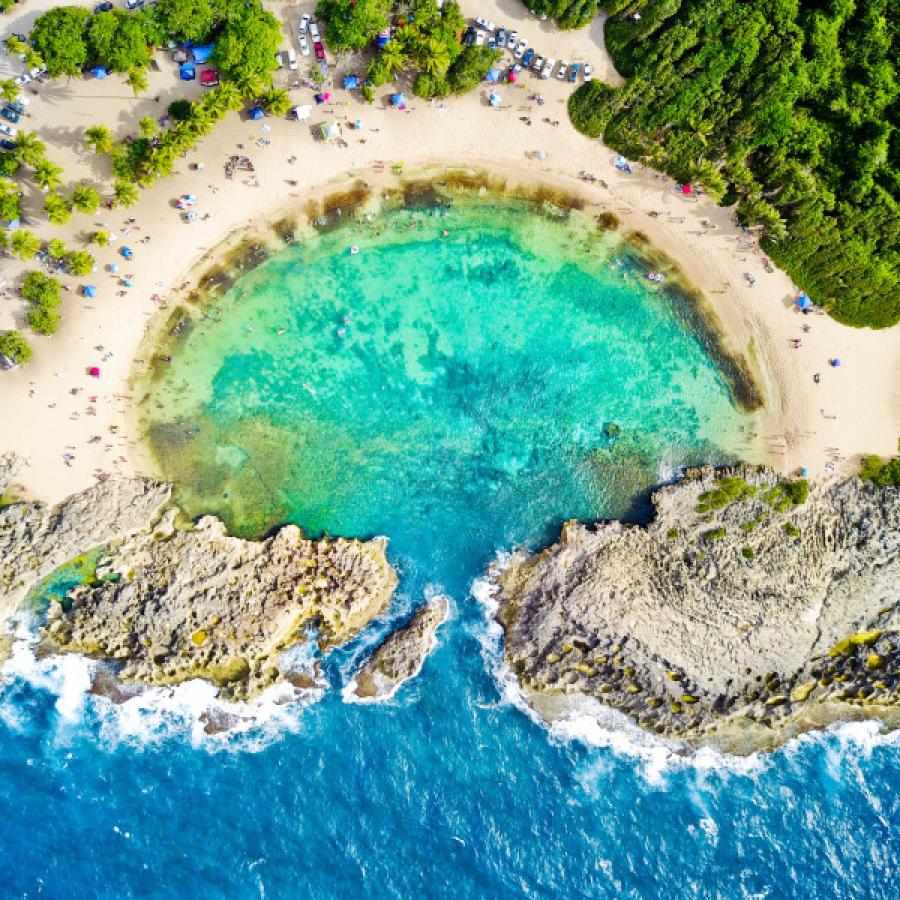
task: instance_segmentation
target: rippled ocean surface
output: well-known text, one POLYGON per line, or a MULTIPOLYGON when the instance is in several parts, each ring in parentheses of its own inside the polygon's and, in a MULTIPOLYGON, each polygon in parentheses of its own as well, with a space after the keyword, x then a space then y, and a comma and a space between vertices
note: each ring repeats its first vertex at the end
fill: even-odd
MULTIPOLYGON (((91 663, 76 657, 35 659, 25 622, 0 687, 0 896, 95 897, 894 897, 898 895, 899 743, 870 725, 847 726, 796 741, 770 757, 730 758, 708 751, 692 755, 646 737, 621 718, 575 720, 549 731, 527 714, 502 666, 501 634, 490 619, 491 599, 478 579, 489 562, 522 542, 537 547, 553 539, 565 518, 646 514, 642 492, 686 463, 727 459, 751 450, 752 434, 682 297, 649 283, 642 259, 580 217, 558 220, 511 203, 399 211, 343 228, 288 249, 239 279, 196 325, 159 351, 173 358, 146 381, 142 410, 150 444, 190 513, 217 512, 243 534, 258 535, 283 520, 295 520, 314 534, 386 535, 402 581, 389 616, 325 661, 330 689, 299 700, 267 694, 230 734, 206 735, 201 714, 215 699, 202 682, 149 692, 118 706, 88 693, 91 663), (340 693, 373 643, 435 590, 451 596, 453 612, 422 672, 386 704, 347 704, 340 693)), ((62 591, 78 571, 52 578, 42 594, 62 591)))

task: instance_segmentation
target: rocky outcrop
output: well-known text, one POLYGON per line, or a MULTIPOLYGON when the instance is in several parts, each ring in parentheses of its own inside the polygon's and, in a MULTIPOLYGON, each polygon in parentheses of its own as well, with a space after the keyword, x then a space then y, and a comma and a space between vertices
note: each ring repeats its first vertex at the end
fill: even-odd
POLYGON ((801 730, 839 719, 876 716, 900 725, 900 633, 900 489, 879 489, 855 479, 808 493, 806 482, 787 482, 768 471, 742 467, 731 471, 694 470, 678 483, 654 492, 655 519, 647 526, 566 523, 559 542, 536 556, 519 556, 491 573, 499 601, 498 619, 505 629, 506 659, 537 708, 560 708, 559 698, 586 695, 633 716, 642 725, 663 734, 712 741, 738 752, 776 745, 801 730))
MULTIPOLYGON (((147 527, 170 498, 170 486, 147 479, 111 479, 88 488, 52 508, 39 503, 16 502, 0 508, 0 623, 5 622, 16 610, 30 587, 66 562, 92 549, 147 527)), ((0 495, 6 490, 17 468, 17 461, 11 456, 0 458, 0 495)))
POLYGON ((435 644, 437 628, 447 619, 448 603, 445 597, 439 596, 430 600, 415 613, 407 625, 391 633, 376 649, 359 670, 352 685, 351 693, 358 699, 381 699, 391 696, 400 685, 417 675, 435 644))
POLYGON ((120 681, 162 685, 199 677, 216 683, 225 698, 244 699, 283 679, 295 681, 290 663, 281 657, 284 650, 307 640, 316 640, 320 650, 345 642, 388 607, 397 579, 385 556, 385 540, 306 540, 297 526, 287 525, 265 541, 248 541, 226 535, 224 524, 210 516, 200 520, 192 531, 176 531, 171 510, 152 533, 139 534, 124 542, 109 561, 96 571, 98 580, 70 591, 65 608, 58 603, 51 608, 44 634, 48 649, 59 652, 79 652, 115 662, 120 681))

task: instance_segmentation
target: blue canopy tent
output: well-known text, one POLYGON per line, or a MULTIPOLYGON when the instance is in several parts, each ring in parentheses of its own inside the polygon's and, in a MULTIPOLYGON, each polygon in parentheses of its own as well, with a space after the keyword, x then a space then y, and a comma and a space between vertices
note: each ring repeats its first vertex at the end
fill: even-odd
POLYGON ((91 73, 94 77, 98 79, 102 79, 106 78, 109 74, 108 70, 102 66, 97 66, 91 69, 91 73))
POLYGON ((95 298, 97 295, 97 288, 93 285, 85 285, 83 288, 83 295, 88 298, 95 298))
POLYGON ((502 77, 502 73, 500 69, 495 68, 491 68, 485 75, 485 80, 491 83, 496 83, 500 82, 502 77))
POLYGON ((126 259, 131 259, 133 256, 133 250, 127 246, 123 246, 119 251, 121 256, 126 259))
POLYGON ((117 274, 119 271, 119 265, 116 263, 112 263, 107 266, 108 271, 113 274, 117 274))
POLYGON ((491 107, 497 107, 501 106, 502 102, 500 96, 496 92, 492 91, 489 97, 489 103, 491 107))
POLYGON ((406 100, 405 96, 401 91, 392 95, 390 99, 391 105, 399 109, 406 109, 406 100))
POLYGON ((344 89, 349 90, 354 90, 359 88, 359 78, 355 75, 348 75, 343 78, 343 85, 344 89))
POLYGON ((205 63, 212 57, 214 50, 214 43, 206 45, 192 47, 192 54, 195 62, 200 63, 205 63))
POLYGON ((187 81, 189 80, 193 80, 197 77, 193 63, 183 63, 180 67, 179 72, 181 80, 187 81))
POLYGON ((265 114, 263 109, 259 106, 254 106, 249 110, 248 115, 251 120, 258 120, 264 118, 265 114))
POLYGON ((798 297, 796 301, 796 305, 803 311, 807 310, 812 308, 813 304, 810 298, 805 293, 801 293, 798 297))

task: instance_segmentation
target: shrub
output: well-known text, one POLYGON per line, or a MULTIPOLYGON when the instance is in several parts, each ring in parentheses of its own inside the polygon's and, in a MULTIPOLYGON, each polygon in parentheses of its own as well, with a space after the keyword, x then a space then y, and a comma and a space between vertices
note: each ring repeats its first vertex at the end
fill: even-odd
POLYGON ((60 318, 57 309, 41 306, 36 306, 29 310, 26 318, 30 328, 36 333, 47 336, 54 334, 58 327, 60 318))
POLYGON ((900 486, 900 456, 885 462, 879 456, 868 456, 863 459, 860 471, 860 478, 881 487, 900 486))
POLYGON ((751 560, 755 557, 755 553, 753 549, 746 546, 742 548, 741 553, 744 559, 751 560))
POLYGON ((54 278, 40 271, 30 271, 24 277, 21 293, 24 298, 35 305, 51 309, 55 309, 61 301, 61 292, 60 283, 54 278))
POLYGON ((800 531, 795 524, 791 522, 784 523, 783 529, 787 535, 793 538, 799 537, 800 531))
POLYGON ((712 542, 720 540, 726 536, 727 532, 724 527, 717 527, 704 533, 703 537, 708 542, 712 542))
POLYGON ((19 160, 14 152, 4 151, 0 153, 0 176, 11 177, 15 175, 20 166, 19 160))
POLYGON ((464 48, 450 66, 447 72, 446 81, 451 92, 459 94, 466 93, 477 87, 491 68, 501 58, 501 51, 493 50, 486 46, 472 46, 464 48))
POLYGON ((26 339, 19 331, 14 330, 0 334, 0 353, 20 364, 25 363, 30 360, 33 354, 31 349, 26 339))
POLYGON ((591 138, 601 137, 612 115, 612 109, 609 102, 615 91, 602 81, 594 80, 581 84, 571 95, 568 102, 568 112, 573 125, 580 132, 591 138))

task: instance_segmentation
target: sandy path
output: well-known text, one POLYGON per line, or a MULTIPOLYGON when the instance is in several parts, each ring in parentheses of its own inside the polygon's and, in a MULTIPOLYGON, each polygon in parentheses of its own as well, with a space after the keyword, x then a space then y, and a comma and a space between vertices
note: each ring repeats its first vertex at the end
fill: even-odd
MULTIPOLYGON (((74 247, 99 225, 108 225, 120 240, 96 254, 99 271, 88 279, 68 279, 61 330, 52 338, 34 338, 35 359, 26 367, 0 375, 0 451, 15 450, 29 461, 21 479, 28 493, 54 501, 92 482, 98 472, 133 472, 138 455, 126 423, 127 378, 149 319, 158 309, 155 292, 169 302, 196 262, 238 227, 275 220, 286 203, 301 209, 305 198, 346 183, 348 174, 374 182, 376 162, 404 161, 407 173, 434 163, 476 164, 525 182, 541 179, 582 194, 618 214, 625 228, 643 231, 702 289, 735 351, 750 352, 761 367, 769 401, 760 428, 769 459, 785 472, 802 465, 822 476, 831 458, 894 452, 900 431, 900 343, 895 332, 849 330, 825 317, 803 317, 790 305, 794 289, 783 272, 765 273, 760 255, 742 244, 748 239, 734 226, 729 213, 708 202, 685 200, 650 170, 625 177, 612 167, 613 154, 600 143, 580 136, 568 125, 564 104, 571 88, 554 80, 499 88, 505 108, 492 110, 483 91, 435 105, 412 98, 409 112, 388 109, 386 89, 372 107, 340 88, 333 91, 334 103, 315 109, 311 125, 330 119, 364 120, 363 131, 345 130, 346 148, 314 141, 309 124, 265 119, 269 132, 232 114, 179 167, 130 210, 103 211, 96 217, 76 215, 65 229, 51 228, 40 217, 41 194, 30 188, 26 200, 39 235, 61 237, 74 247), (250 154, 259 176, 224 179, 223 164, 230 153, 250 154), (184 225, 172 201, 188 191, 200 197, 198 221, 184 225), (136 285, 119 298, 117 279, 103 269, 115 261, 136 285), (101 288, 97 300, 87 301, 75 293, 86 280, 101 288), (605 180, 608 188, 578 180, 583 169, 605 180), (135 259, 125 264, 116 253, 124 243, 135 249, 135 259), (542 107, 527 101, 535 86, 547 100, 542 107), (95 364, 103 370, 101 379, 90 379, 86 370, 95 364), (536 148, 548 151, 544 162, 529 158, 536 148), (752 272, 758 283, 751 290, 741 273, 752 272), (829 357, 842 359, 839 370, 828 367, 829 357), (206 164, 201 173, 188 168, 196 160, 206 164), (794 337, 802 337, 801 349, 790 347, 794 337)), ((123 136, 142 115, 161 115, 170 99, 199 93, 196 83, 184 86, 168 56, 158 55, 163 72, 152 74, 149 92, 137 102, 120 78, 49 83, 32 100, 27 128, 39 130, 72 183, 82 179, 109 187, 108 164, 83 149, 80 136, 86 126, 101 121, 123 136)), ((0 328, 21 327, 25 307, 13 292, 0 302, 0 328)), ((498 21, 513 23, 509 0, 493 0, 476 11, 498 21)), ((27 266, 3 257, 0 278, 14 287, 27 266)), ((296 103, 311 103, 311 90, 292 89, 296 103)), ((294 21, 304 7, 274 4, 294 21)), ((590 40, 591 28, 563 36, 569 41, 590 40)), ((551 27, 528 17, 522 33, 551 27)), ((36 0, 22 11, 30 19, 43 4, 36 0)), ((350 68, 340 62, 335 68, 337 78, 350 68)))

